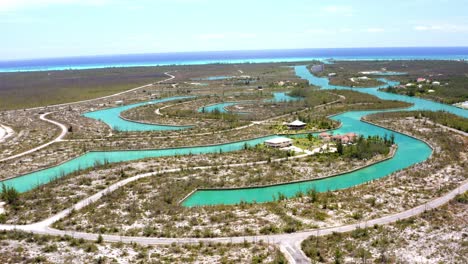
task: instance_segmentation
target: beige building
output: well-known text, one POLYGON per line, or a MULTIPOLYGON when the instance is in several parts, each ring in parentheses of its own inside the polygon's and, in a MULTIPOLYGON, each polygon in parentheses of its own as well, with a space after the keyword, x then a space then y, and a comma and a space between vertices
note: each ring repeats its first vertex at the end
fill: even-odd
POLYGON ((274 148, 282 148, 292 146, 293 142, 293 140, 289 138, 281 137, 277 137, 279 138, 275 138, 267 140, 264 142, 266 146, 274 148))

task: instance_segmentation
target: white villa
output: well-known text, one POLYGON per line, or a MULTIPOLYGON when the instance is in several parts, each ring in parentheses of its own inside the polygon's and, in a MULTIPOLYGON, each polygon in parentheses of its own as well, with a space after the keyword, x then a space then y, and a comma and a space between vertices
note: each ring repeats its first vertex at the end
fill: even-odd
POLYGON ((274 148, 283 148, 287 147, 292 146, 293 142, 293 140, 289 138, 281 137, 277 137, 279 138, 275 138, 267 140, 264 142, 266 146, 274 148))

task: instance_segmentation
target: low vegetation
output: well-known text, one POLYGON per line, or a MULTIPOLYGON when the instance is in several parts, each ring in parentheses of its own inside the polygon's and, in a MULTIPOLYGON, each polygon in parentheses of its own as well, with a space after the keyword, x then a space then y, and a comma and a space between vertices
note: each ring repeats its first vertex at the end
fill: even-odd
POLYGON ((468 119, 447 112, 439 111, 435 112, 431 111, 402 111, 400 112, 395 112, 379 113, 374 115, 376 119, 379 118, 414 118, 420 120, 425 120, 453 128, 461 131, 468 132, 468 119))
POLYGON ((177 244, 150 246, 139 245, 135 243, 125 244, 121 242, 113 243, 106 243, 99 240, 93 241, 88 241, 67 236, 61 236, 57 237, 44 235, 37 235, 19 231, 0 231, 0 263, 7 263, 172 263, 264 263, 277 264, 286 263, 286 259, 275 245, 268 244, 264 241, 259 241, 255 243, 245 242, 240 244, 226 243, 209 243, 177 244))
POLYGON ((466 192, 447 205, 439 209, 426 210, 422 215, 399 221, 394 224, 383 226, 374 226, 366 228, 357 229, 351 232, 342 234, 338 233, 322 237, 311 237, 302 242, 302 248, 306 255, 315 263, 415 263, 466 263, 468 251, 465 237, 468 230, 466 223, 468 215, 468 206, 461 197, 466 197, 466 192))

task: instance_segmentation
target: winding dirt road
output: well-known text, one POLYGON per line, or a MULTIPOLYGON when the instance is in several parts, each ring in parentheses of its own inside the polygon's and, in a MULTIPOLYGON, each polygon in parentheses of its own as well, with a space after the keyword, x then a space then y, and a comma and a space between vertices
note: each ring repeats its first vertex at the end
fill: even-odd
POLYGON ((60 127, 61 131, 58 137, 44 144, 34 148, 18 154, 2 159, 0 159, 0 162, 2 162, 17 158, 34 152, 44 148, 56 142, 60 141, 64 138, 68 131, 68 128, 63 124, 53 120, 47 118, 46 116, 52 113, 50 113, 49 111, 49 113, 45 113, 40 115, 40 119, 53 124, 59 127, 60 127))
MULTIPOLYGON (((60 135, 55 139, 44 144, 34 148, 18 154, 1 159, 0 158, 0 162, 11 160, 34 152, 44 148, 56 142, 63 141, 63 139, 66 135, 69 129, 63 124, 53 120, 47 118, 45 117, 53 112, 48 112, 40 116, 40 119, 58 126, 60 127, 61 131, 60 135)), ((64 106, 81 103, 94 101, 120 95, 140 89, 153 85, 153 83, 134 88, 129 90, 106 96, 87 100, 73 102, 40 107, 30 108, 24 110, 34 110, 47 108, 51 107, 64 106)), ((10 128, 0 124, 0 142, 7 137, 10 130, 6 130, 6 129, 10 128), (6 133, 1 132, 5 130, 6 133)), ((168 72, 163 73, 169 77, 169 78, 156 82, 161 83, 169 81, 176 77, 168 72)))
MULTIPOLYGON (((163 238, 141 237, 110 235, 102 235, 103 240, 107 242, 112 242, 135 243, 146 245, 165 245, 175 243, 189 243, 208 242, 231 243, 241 243, 245 241, 254 242, 262 240, 268 243, 277 244, 290 263, 309 263, 310 261, 304 254, 301 249, 300 245, 303 240, 311 236, 322 236, 331 234, 335 232, 341 233, 371 226, 388 224, 420 214, 427 210, 439 207, 452 200, 455 196, 468 190, 468 180, 463 182, 460 186, 446 194, 421 205, 405 211, 354 224, 318 229, 309 230, 287 234, 210 238, 163 238)), ((100 234, 60 230, 49 227, 54 223, 64 218, 71 212, 75 210, 79 210, 97 201, 105 195, 133 181, 163 173, 177 172, 181 169, 172 169, 156 172, 141 174, 122 180, 91 196, 82 200, 71 207, 58 213, 42 221, 27 225, 0 225, 0 230, 20 230, 37 234, 43 234, 57 236, 62 236, 67 235, 76 238, 82 238, 88 240, 96 240, 100 234)), ((41 115, 41 119, 59 126, 62 130, 61 134, 54 140, 43 145, 0 161, 8 160, 34 152, 62 139, 67 134, 67 129, 63 124, 46 118, 49 113, 41 115)), ((91 101, 123 94, 129 92, 146 87, 153 84, 142 86, 120 93, 104 97, 77 102, 55 105, 53 106, 61 106, 91 101)), ((228 167, 251 166, 268 162, 266 161, 246 163, 226 165, 228 167)), ((211 166, 191 168, 202 170, 211 169, 211 166)), ((171 77, 160 82, 171 80, 176 77, 165 72, 165 74, 171 77)), ((293 158, 301 158, 311 154, 307 153, 293 158)), ((284 159, 279 159, 272 162, 277 162, 284 159)))
MULTIPOLYGON (((363 228, 376 225, 388 224, 420 214, 427 210, 439 207, 447 203, 457 195, 468 190, 468 180, 462 183, 459 187, 444 195, 421 205, 405 211, 366 221, 354 224, 320 229, 316 229, 287 234, 231 237, 207 238, 160 238, 138 237, 111 235, 102 235, 105 242, 113 242, 136 243, 146 245, 158 245, 176 243, 220 242, 221 243, 242 243, 243 241, 256 242, 262 240, 265 242, 277 244, 290 263, 309 263, 309 259, 304 254, 301 249, 300 245, 303 240, 311 236, 319 236, 328 235, 334 232, 348 232, 359 228, 363 228)), ((82 200, 73 206, 51 217, 39 222, 27 225, 0 225, 0 230, 20 230, 37 234, 42 234, 58 236, 62 236, 67 235, 76 238, 82 238, 88 240, 96 240, 100 234, 60 230, 49 227, 54 223, 66 217, 70 212, 79 210, 97 201, 105 195, 133 181, 163 173, 167 173, 180 171, 180 169, 171 169, 158 172, 147 173, 138 175, 122 180, 95 194, 82 200)), ((250 166, 265 163, 267 161, 227 165, 229 167, 250 166)), ((192 169, 211 169, 212 166, 196 167, 192 169)), ((311 154, 304 154, 293 158, 301 158, 311 154)), ((272 162, 277 162, 285 159, 277 159, 272 162)))

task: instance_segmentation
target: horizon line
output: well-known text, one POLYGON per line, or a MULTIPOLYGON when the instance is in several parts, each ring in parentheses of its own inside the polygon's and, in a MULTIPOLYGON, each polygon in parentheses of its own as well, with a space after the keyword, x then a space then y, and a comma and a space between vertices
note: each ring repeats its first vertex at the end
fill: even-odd
POLYGON ((0 60, 1 63, 13 62, 32 61, 50 59, 86 58, 106 57, 121 56, 135 56, 142 55, 177 54, 202 53, 212 53, 235 52, 258 52, 279 51, 312 50, 335 50, 358 49, 401 49, 430 48, 468 48, 468 44, 467 46, 396 46, 374 47, 337 47, 315 48, 285 48, 263 49, 250 49, 228 50, 209 50, 187 51, 172 51, 162 52, 120 53, 105 54, 83 55, 67 55, 63 56, 41 57, 37 57, 14 59, 0 60))

